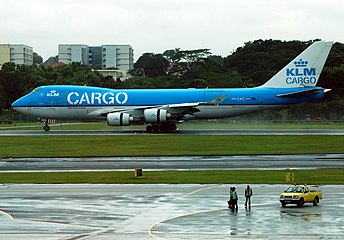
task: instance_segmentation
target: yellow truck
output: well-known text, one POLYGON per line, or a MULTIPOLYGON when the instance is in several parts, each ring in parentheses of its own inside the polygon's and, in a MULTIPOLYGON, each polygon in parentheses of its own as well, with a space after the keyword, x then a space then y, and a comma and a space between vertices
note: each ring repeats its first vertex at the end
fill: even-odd
POLYGON ((310 187, 306 185, 301 186, 297 185, 293 185, 293 186, 288 187, 280 196, 279 200, 282 206, 283 207, 284 207, 288 204, 296 204, 300 207, 304 205, 304 203, 313 203, 314 206, 318 205, 319 202, 322 197, 322 191, 320 187, 316 186, 312 186, 310 187))

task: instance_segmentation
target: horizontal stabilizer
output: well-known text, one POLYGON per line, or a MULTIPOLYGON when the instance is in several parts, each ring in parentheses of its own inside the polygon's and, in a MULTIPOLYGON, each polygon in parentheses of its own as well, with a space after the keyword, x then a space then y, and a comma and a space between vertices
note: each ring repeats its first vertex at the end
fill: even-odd
POLYGON ((276 95, 277 97, 290 98, 295 98, 304 96, 311 93, 314 93, 322 91, 326 90, 321 88, 319 88, 321 89, 318 88, 314 89, 308 89, 300 91, 295 91, 287 93, 280 94, 276 95))

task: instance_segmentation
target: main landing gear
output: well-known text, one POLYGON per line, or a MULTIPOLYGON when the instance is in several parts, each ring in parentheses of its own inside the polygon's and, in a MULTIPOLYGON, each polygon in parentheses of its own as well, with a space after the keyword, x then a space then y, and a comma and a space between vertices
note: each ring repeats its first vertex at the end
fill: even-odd
POLYGON ((175 123, 173 122, 156 122, 158 123, 153 123, 150 125, 146 126, 146 131, 150 133, 153 132, 169 132, 176 131, 177 129, 177 127, 175 123))
POLYGON ((45 121, 44 122, 43 130, 45 131, 49 131, 50 130, 50 126, 48 124, 48 119, 45 121))

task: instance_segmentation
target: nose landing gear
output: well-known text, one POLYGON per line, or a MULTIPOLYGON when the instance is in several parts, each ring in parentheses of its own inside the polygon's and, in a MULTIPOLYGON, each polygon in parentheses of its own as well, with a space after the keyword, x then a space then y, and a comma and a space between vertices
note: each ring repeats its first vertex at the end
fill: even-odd
POLYGON ((43 130, 47 132, 48 131, 50 131, 50 126, 48 124, 48 118, 44 123, 43 130))

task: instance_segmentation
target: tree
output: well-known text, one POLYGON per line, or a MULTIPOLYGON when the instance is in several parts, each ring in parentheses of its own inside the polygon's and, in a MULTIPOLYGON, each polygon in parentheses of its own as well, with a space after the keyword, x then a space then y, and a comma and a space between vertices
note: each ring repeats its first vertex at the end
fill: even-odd
POLYGON ((255 86, 262 85, 287 64, 296 56, 310 45, 312 42, 289 41, 291 42, 276 40, 258 40, 251 42, 247 42, 243 47, 239 47, 233 54, 228 56, 225 60, 224 65, 227 69, 237 72, 245 79, 253 82, 255 86))
POLYGON ((43 58, 35 52, 33 52, 33 64, 42 64, 43 62, 43 58))
POLYGON ((167 50, 162 54, 171 62, 171 66, 169 70, 169 74, 177 76, 181 76, 185 74, 187 71, 191 70, 191 65, 195 63, 199 62, 205 59, 211 54, 209 50, 209 49, 184 50, 180 50, 180 48, 177 48, 173 50, 167 50))
POLYGON ((134 65, 134 69, 130 73, 131 75, 136 76, 153 77, 162 76, 167 74, 167 71, 170 65, 166 58, 162 55, 160 54, 148 53, 144 53, 137 61, 134 65))

